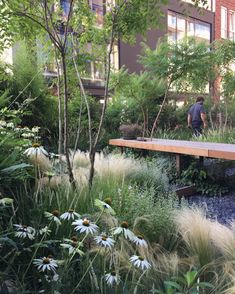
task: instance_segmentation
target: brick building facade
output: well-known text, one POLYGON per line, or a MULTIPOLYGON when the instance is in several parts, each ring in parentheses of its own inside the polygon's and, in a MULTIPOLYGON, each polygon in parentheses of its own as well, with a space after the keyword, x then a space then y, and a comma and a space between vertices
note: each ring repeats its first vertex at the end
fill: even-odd
POLYGON ((215 39, 220 39, 222 38, 227 39, 227 38, 232 40, 235 41, 235 0, 216 0, 215 15, 215 39))

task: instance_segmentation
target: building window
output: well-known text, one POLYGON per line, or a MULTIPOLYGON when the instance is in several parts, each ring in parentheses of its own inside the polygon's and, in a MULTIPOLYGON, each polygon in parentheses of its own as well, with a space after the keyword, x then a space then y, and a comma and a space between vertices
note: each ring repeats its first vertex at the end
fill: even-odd
POLYGON ((111 67, 114 72, 119 70, 119 58, 118 45, 114 45, 113 48, 111 56, 111 67))
POLYGON ((204 23, 196 20, 195 23, 195 37, 198 42, 204 42, 208 44, 210 43, 210 25, 204 23))
POLYGON ((228 37, 227 28, 227 9, 225 7, 221 7, 221 38, 227 39, 226 38, 228 37))
POLYGON ((92 45, 93 44, 89 43, 79 52, 82 54, 84 61, 85 59, 85 64, 84 69, 82 73, 82 78, 93 81, 102 81, 104 80, 105 70, 104 65, 104 61, 100 59, 94 54, 92 45))
POLYGON ((172 12, 169 11, 168 14, 168 39, 173 42, 175 42, 177 39, 177 35, 176 31, 177 25, 177 21, 176 14, 172 12))
POLYGON ((229 18, 229 39, 233 41, 235 41, 235 13, 234 11, 230 11, 229 18))
POLYGON ((103 0, 89 0, 89 4, 91 8, 95 15, 96 19, 96 24, 98 27, 102 27, 103 25, 103 21, 104 9, 103 0))
POLYGON ((209 44, 211 40, 211 28, 210 24, 191 18, 183 16, 183 15, 170 11, 168 11, 168 39, 171 41, 175 42, 184 38, 185 37, 195 37, 199 42, 203 42, 207 44, 209 44))

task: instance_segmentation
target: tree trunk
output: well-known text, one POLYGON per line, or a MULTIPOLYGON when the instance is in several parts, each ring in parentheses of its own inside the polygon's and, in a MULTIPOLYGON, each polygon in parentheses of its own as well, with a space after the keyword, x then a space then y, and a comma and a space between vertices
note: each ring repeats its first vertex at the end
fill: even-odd
POLYGON ((164 106, 165 106, 167 96, 169 88, 170 88, 171 83, 170 81, 165 91, 164 98, 159 110, 156 117, 152 128, 151 133, 150 139, 152 140, 154 131, 157 125, 159 118, 164 106))
POLYGON ((95 169, 94 170, 95 158, 96 149, 94 148, 92 148, 89 155, 90 159, 90 165, 89 180, 89 188, 91 189, 93 181, 95 169))
POLYGON ((63 125, 62 114, 62 108, 61 91, 61 83, 60 79, 59 64, 57 57, 56 55, 55 58, 56 56, 57 74, 57 88, 58 106, 58 129, 59 133, 58 144, 58 154, 62 155, 63 138, 62 123, 63 125))
POLYGON ((67 75, 66 60, 64 52, 61 52, 62 68, 63 72, 64 84, 64 151, 66 159, 67 166, 69 177, 70 183, 71 183, 73 188, 75 188, 75 182, 69 157, 68 142, 68 92, 67 75))
POLYGON ((97 144, 100 137, 101 131, 103 125, 108 99, 109 89, 109 85, 111 66, 111 55, 113 47, 114 41, 114 32, 115 16, 113 16, 113 21, 111 33, 108 55, 106 69, 106 78, 104 96, 104 103, 102 108, 102 112, 100 118, 100 120, 96 136, 95 137, 94 142, 90 151, 90 166, 89 181, 90 189, 93 183, 94 171, 95 156, 96 148, 97 144))

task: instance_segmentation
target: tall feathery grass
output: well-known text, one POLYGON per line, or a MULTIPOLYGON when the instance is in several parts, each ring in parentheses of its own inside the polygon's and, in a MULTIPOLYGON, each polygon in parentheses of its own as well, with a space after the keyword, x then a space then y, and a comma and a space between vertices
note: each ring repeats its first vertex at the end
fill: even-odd
POLYGON ((235 261, 235 233, 229 228, 217 222, 211 222, 211 229, 210 233, 211 239, 214 244, 216 247, 222 254, 225 260, 231 261, 235 261))
POLYGON ((213 244, 211 238, 211 229, 212 229, 210 221, 206 219, 205 214, 202 210, 196 209, 183 208, 175 213, 175 222, 178 230, 183 240, 186 244, 189 253, 197 256, 200 267, 204 266, 211 263, 215 258, 215 252, 213 244))

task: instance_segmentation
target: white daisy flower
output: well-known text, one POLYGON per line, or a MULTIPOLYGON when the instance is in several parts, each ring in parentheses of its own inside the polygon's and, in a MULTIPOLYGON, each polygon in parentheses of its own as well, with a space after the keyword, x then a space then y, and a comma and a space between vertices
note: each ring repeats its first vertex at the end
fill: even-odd
POLYGON ((44 226, 46 227, 40 229, 38 232, 39 235, 50 235, 51 231, 48 226, 44 226))
POLYGON ((133 241, 135 237, 134 233, 128 229, 128 222, 124 221, 125 222, 122 222, 120 226, 115 229, 114 230, 113 234, 116 235, 123 234, 125 238, 131 240, 129 241, 133 241))
POLYGON ((133 256, 129 258, 131 259, 129 259, 132 264, 137 267, 142 269, 143 270, 148 269, 152 266, 151 265, 145 258, 141 256, 133 255, 133 256))
POLYGON ((23 129, 19 126, 18 126, 14 128, 14 131, 17 132, 21 132, 22 130, 23 129))
POLYGON ((79 249, 82 245, 82 243, 78 241, 76 237, 72 237, 70 241, 70 239, 65 239, 63 240, 67 243, 60 244, 61 247, 68 249, 70 255, 77 253, 80 255, 83 255, 84 253, 83 251, 79 249))
POLYGON ((103 234, 99 236, 97 236, 94 238, 97 244, 101 246, 106 248, 110 248, 114 246, 115 241, 111 238, 104 234, 103 234))
POLYGON ((95 199, 95 203, 94 203, 99 209, 112 215, 115 215, 115 212, 110 205, 111 205, 111 200, 110 198, 106 198, 104 201, 97 199, 95 199))
POLYGON ((34 127, 33 127, 31 131, 34 133, 38 133, 40 129, 40 127, 36 126, 34 127))
POLYGON ((8 197, 0 199, 0 205, 7 206, 8 205, 12 205, 13 203, 13 199, 11 198, 6 198, 8 197))
POLYGON ((54 259, 49 257, 44 257, 39 259, 35 259, 34 258, 33 263, 37 268, 38 270, 43 272, 49 270, 47 271, 51 271, 55 272, 55 271, 58 266, 58 265, 54 259))
POLYGON ((72 209, 69 209, 69 210, 61 215, 60 218, 64 220, 71 220, 69 219, 74 220, 75 218, 79 218, 80 216, 79 214, 72 209))
POLYGON ((29 132, 31 130, 27 127, 23 127, 22 130, 26 132, 29 132))
POLYGON ((105 280, 109 286, 117 285, 120 281, 120 276, 114 271, 113 271, 109 273, 104 276, 105 280))
POLYGON ((146 247, 147 249, 148 245, 147 243, 141 235, 137 235, 139 236, 135 236, 135 239, 134 237, 133 241, 137 246, 142 247, 146 247))
POLYGON ((41 144, 35 143, 31 147, 25 150, 24 153, 25 155, 31 158, 34 158, 40 156, 48 156, 48 154, 46 150, 41 146, 39 145, 41 144))
POLYGON ((5 127, 7 125, 6 121, 0 120, 0 125, 1 127, 5 127))
POLYGON ((6 127, 10 128, 14 128, 14 123, 10 122, 8 123, 7 123, 6 127))
MULTIPOLYGON (((32 133, 23 133, 20 135, 24 138, 30 138, 34 137, 34 134, 32 133)), ((31 148, 32 148, 32 147, 31 146, 31 148)))
POLYGON ((75 222, 72 223, 72 225, 75 225, 75 230, 80 232, 81 233, 85 232, 86 234, 90 233, 93 234, 97 232, 98 228, 98 226, 97 225, 92 223, 86 218, 82 219, 80 219, 75 221, 75 222))
POLYGON ((61 225, 61 222, 59 218, 60 214, 61 213, 57 210, 52 211, 50 214, 50 212, 46 212, 44 213, 47 218, 52 221, 56 222, 57 225, 61 225))
POLYGON ((14 224, 14 226, 16 229, 15 236, 21 238, 30 238, 28 239, 33 240, 35 237, 35 229, 29 226, 14 224))

